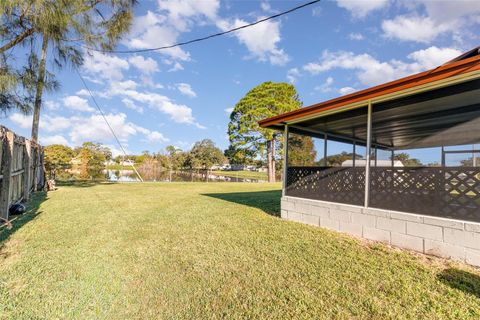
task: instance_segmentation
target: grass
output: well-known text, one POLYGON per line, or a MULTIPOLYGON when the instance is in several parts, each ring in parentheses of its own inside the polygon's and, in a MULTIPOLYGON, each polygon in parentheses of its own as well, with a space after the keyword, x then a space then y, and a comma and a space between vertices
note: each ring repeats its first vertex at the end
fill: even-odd
POLYGON ((90 183, 71 183, 45 195, 40 192, 30 204, 30 212, 15 221, 13 230, 0 230, 0 319, 268 319, 478 319, 480 315, 480 273, 472 268, 456 263, 414 255, 382 245, 358 240, 331 231, 278 219, 280 184, 187 183, 98 184, 90 183))
POLYGON ((221 175, 234 177, 245 178, 253 179, 266 180, 268 179, 267 174, 266 172, 246 171, 231 171, 218 170, 210 172, 215 175, 221 175))

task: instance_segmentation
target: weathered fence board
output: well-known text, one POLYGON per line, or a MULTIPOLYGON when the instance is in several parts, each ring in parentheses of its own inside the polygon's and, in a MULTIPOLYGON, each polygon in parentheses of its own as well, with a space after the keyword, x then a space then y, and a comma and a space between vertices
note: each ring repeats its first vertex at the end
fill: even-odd
POLYGON ((42 190, 45 180, 44 176, 43 149, 41 145, 17 135, 7 128, 0 126, 0 183, 1 187, 0 192, 0 218, 3 220, 8 220, 8 210, 11 204, 20 201, 27 201, 33 191, 42 190))

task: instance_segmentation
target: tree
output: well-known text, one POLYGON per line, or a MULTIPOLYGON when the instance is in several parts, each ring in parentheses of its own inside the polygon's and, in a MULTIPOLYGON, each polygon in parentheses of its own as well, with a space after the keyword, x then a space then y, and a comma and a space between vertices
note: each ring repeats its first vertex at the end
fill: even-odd
POLYGON ((86 178, 90 176, 98 175, 105 166, 104 162, 112 156, 110 149, 98 143, 90 142, 84 142, 82 146, 75 149, 76 154, 80 161, 80 174, 82 178, 86 178))
POLYGON ((397 161, 401 161, 404 166, 411 167, 416 167, 421 166, 423 165, 419 159, 414 158, 410 158, 410 155, 406 153, 399 153, 394 155, 393 159, 397 161))
POLYGON ((243 149, 237 148, 233 145, 229 145, 229 147, 225 150, 224 151, 224 155, 228 160, 230 164, 250 164, 255 162, 253 152, 250 150, 243 149))
POLYGON ((212 140, 209 139, 205 139, 195 143, 188 155, 188 163, 191 168, 201 168, 209 170, 214 164, 219 164, 224 162, 225 158, 221 150, 217 148, 212 140))
MULTIPOLYGON (((353 159, 353 153, 349 153, 344 151, 340 153, 328 156, 327 155, 327 160, 325 165, 325 159, 323 158, 318 161, 318 164, 320 164, 328 166, 341 166, 344 161, 348 160, 353 159)), ((359 154, 355 154, 355 159, 363 159, 363 156, 359 154)))
POLYGON ((293 85, 285 83, 264 82, 247 93, 236 105, 230 116, 230 121, 228 129, 228 133, 230 142, 234 147, 250 153, 256 157, 264 157, 266 147, 268 174, 268 178, 269 182, 275 182, 275 171, 276 149, 282 146, 276 142, 283 135, 276 131, 259 127, 258 121, 270 117, 298 109, 302 104, 293 85))
POLYGON ((28 92, 35 82, 32 133, 32 140, 37 142, 42 97, 49 74, 46 68, 47 54, 51 52, 54 63, 60 68, 69 63, 75 66, 83 64, 83 51, 78 48, 77 42, 82 41, 86 46, 98 48, 105 50, 111 50, 119 40, 121 36, 127 32, 131 24, 133 14, 132 9, 137 0, 71 0, 67 1, 47 0, 12 0, 0 2, 0 14, 4 24, 0 30, 1 45, 0 50, 5 66, 0 64, 0 77, 5 77, 9 79, 8 85, 3 86, 0 98, 4 95, 11 96, 18 82, 14 72, 9 71, 5 53, 8 50, 20 44, 28 44, 30 48, 30 56, 35 57, 35 46, 40 40, 41 44, 41 51, 36 75, 31 82, 22 85, 28 92))
POLYGON ((294 166, 310 166, 314 165, 317 154, 312 138, 308 136, 298 135, 293 134, 289 135, 288 152, 288 164, 294 166))
POLYGON ((65 168, 70 167, 70 162, 74 156, 74 152, 73 149, 67 146, 58 144, 55 144, 44 147, 44 156, 45 166, 46 170, 51 171, 56 171, 58 167, 65 168))

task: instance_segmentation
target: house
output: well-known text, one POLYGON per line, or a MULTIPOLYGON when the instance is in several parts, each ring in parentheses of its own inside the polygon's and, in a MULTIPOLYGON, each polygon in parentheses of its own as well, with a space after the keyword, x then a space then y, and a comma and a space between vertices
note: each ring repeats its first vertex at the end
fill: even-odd
POLYGON ((447 166, 445 160, 446 148, 452 146, 471 145, 480 143, 480 46, 436 68, 400 79, 260 121, 260 127, 282 131, 284 135, 284 181, 281 205, 281 217, 326 228, 428 254, 457 259, 480 267, 480 167, 447 166), (356 160, 354 165, 338 167, 312 166, 288 166, 289 138, 291 133, 323 140, 325 159, 330 141, 349 143, 355 155, 357 146, 365 149, 365 160, 356 160), (403 167, 396 165, 375 165, 369 156, 379 151, 391 153, 392 159, 395 152, 436 147, 440 167, 403 167))
MULTIPOLYGON (((390 160, 370 160, 371 165, 369 166, 374 167, 402 167, 404 166, 402 162, 398 160, 394 160, 393 162, 390 160)), ((358 167, 365 167, 366 165, 366 160, 362 159, 356 159, 355 162, 352 160, 346 160, 340 165, 343 167, 353 167, 354 165, 358 167)))
POLYGON ((125 166, 132 166, 134 165, 134 161, 129 159, 124 159, 126 160, 121 160, 119 163, 120 165, 125 166))

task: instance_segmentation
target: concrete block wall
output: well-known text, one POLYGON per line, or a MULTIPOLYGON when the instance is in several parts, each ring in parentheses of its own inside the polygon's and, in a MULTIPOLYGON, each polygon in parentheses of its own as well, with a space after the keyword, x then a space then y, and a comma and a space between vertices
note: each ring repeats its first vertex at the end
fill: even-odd
POLYGON ((372 240, 383 242, 398 247, 423 253, 462 261, 475 266, 480 266, 480 223, 469 222, 393 211, 361 207, 321 201, 284 196, 281 201, 281 217, 285 219, 322 227, 333 230, 372 240))

